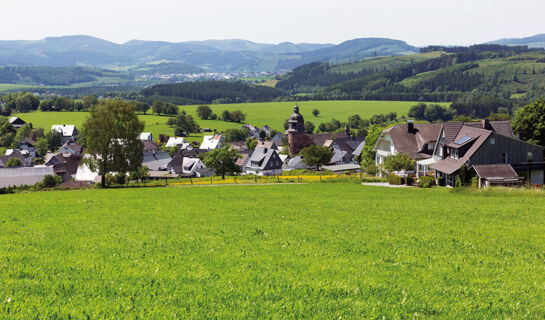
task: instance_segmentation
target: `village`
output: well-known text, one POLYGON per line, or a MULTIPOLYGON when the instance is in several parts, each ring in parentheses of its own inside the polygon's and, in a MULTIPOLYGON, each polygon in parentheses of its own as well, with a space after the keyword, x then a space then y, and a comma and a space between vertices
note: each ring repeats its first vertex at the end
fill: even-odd
MULTIPOLYGON (((373 176, 388 177, 390 184, 403 184, 416 186, 431 185, 454 187, 473 183, 479 188, 493 186, 543 185, 545 164, 543 157, 543 147, 523 141, 513 131, 510 121, 490 121, 486 119, 476 122, 417 123, 409 119, 403 124, 395 124, 382 131, 372 146, 368 146, 375 155, 373 176), (398 156, 405 157, 405 164, 384 165, 390 162, 399 161, 398 156)), ((189 142, 183 137, 155 137, 149 132, 140 133, 139 138, 143 146, 142 166, 145 170, 141 180, 151 180, 210 177, 217 174, 215 168, 205 166, 207 155, 214 150, 235 150, 234 169, 229 173, 239 175, 276 176, 285 174, 294 170, 321 171, 333 174, 362 174, 362 154, 366 141, 365 137, 354 137, 347 126, 343 132, 306 134, 304 119, 297 104, 288 120, 288 129, 283 133, 277 133, 268 126, 261 128, 246 123, 241 127, 250 135, 247 141, 227 142, 222 133, 215 132, 204 136, 202 143, 189 142), (323 147, 316 152, 325 151, 325 160, 309 161, 302 154, 304 149, 312 146, 323 147)), ((90 186, 102 182, 98 170, 92 170, 83 160, 89 156, 83 146, 78 143, 78 128, 73 124, 52 125, 51 132, 61 135, 61 146, 54 152, 47 152, 40 164, 35 164, 38 154, 36 142, 27 136, 20 141, 18 149, 7 149, 5 155, 0 156, 0 188, 30 186, 42 182, 46 176, 55 176, 59 187, 78 188, 90 186)), ((20 117, 10 117, 9 122, 16 130, 27 124, 20 117)), ((122 180, 128 182, 131 178, 128 172, 122 180)))

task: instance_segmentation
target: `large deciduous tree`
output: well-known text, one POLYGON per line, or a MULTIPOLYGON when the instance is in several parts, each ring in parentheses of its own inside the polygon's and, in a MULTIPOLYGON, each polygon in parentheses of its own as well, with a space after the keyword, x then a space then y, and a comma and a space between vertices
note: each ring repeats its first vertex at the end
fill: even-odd
POLYGON ((116 99, 94 106, 90 110, 90 115, 83 125, 83 132, 86 137, 87 150, 89 157, 84 160, 91 170, 97 170, 102 177, 101 182, 103 186, 106 186, 105 179, 107 173, 114 172, 125 173, 129 171, 136 171, 140 168, 143 158, 143 145, 139 138, 139 134, 144 130, 144 122, 140 121, 134 111, 134 105, 128 102, 122 100, 116 99))
POLYGON ((414 170, 414 162, 407 153, 396 153, 398 154, 391 155, 387 157, 384 162, 384 168, 390 173, 397 171, 409 171, 414 170))
POLYGON ((525 106, 517 111, 513 123, 513 129, 517 132, 521 132, 526 141, 540 145, 545 147, 545 100, 541 99, 533 103, 525 106))
POLYGON ((217 174, 222 176, 222 179, 225 179, 225 174, 233 174, 241 172, 241 169, 236 163, 237 158, 240 156, 235 149, 230 149, 227 145, 222 148, 213 150, 206 154, 206 156, 204 160, 204 164, 209 168, 214 168, 217 174))

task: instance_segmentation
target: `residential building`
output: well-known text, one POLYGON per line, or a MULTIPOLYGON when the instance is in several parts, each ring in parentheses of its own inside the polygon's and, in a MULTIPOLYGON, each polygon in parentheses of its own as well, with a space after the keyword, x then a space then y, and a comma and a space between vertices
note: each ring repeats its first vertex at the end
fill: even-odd
POLYGON ((72 139, 68 139, 57 151, 57 153, 62 154, 68 153, 74 155, 82 155, 83 151, 83 147, 72 139))
POLYGON ((159 152, 160 150, 159 146, 154 142, 149 140, 142 140, 143 146, 143 152, 145 155, 148 154, 154 154, 159 152))
POLYGON ((154 153, 144 154, 142 165, 148 167, 150 170, 155 171, 164 171, 168 170, 168 165, 171 161, 172 159, 169 154, 168 152, 157 152, 159 153, 154 153))
POLYGON ((282 173, 282 167, 283 163, 278 154, 277 150, 268 148, 256 148, 250 158, 246 166, 246 174, 265 175, 277 175, 282 173))
POLYGON ((22 140, 21 140, 19 144, 20 150, 27 151, 31 158, 33 159, 36 157, 37 151, 36 146, 35 148, 36 141, 35 141, 28 137, 27 137, 22 140))
POLYGON ((177 147, 186 144, 186 140, 182 137, 170 137, 167 142, 166 145, 166 147, 177 147))
POLYGON ((203 141, 200 147, 200 149, 207 150, 212 150, 220 148, 224 145, 224 139, 222 135, 220 134, 215 134, 213 135, 207 135, 203 137, 203 141))
POLYGON ((143 132, 141 133, 140 134, 139 139, 143 141, 152 141, 153 143, 154 139, 153 136, 151 132, 143 132))
POLYGON ((60 133, 62 138, 61 143, 62 144, 66 143, 66 141, 70 140, 77 141, 77 136, 78 132, 75 126, 76 125, 68 125, 62 124, 64 125, 53 125, 51 131, 54 132, 58 132, 60 133))
POLYGON ((9 120, 8 120, 10 124, 17 129, 25 125, 26 123, 25 121, 18 117, 13 116, 12 118, 11 116, 9 120))

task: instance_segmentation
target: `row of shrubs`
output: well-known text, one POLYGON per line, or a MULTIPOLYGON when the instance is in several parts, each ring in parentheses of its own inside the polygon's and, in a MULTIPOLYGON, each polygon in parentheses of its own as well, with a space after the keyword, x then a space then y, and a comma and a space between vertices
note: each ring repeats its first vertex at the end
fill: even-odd
MULTIPOLYGON (((425 188, 430 188, 436 185, 443 186, 445 185, 444 177, 439 177, 436 179, 431 176, 421 176, 418 181, 418 187, 425 188)), ((405 185, 412 186, 415 182, 415 178, 412 176, 402 177, 391 173, 388 177, 389 184, 394 185, 405 185)))

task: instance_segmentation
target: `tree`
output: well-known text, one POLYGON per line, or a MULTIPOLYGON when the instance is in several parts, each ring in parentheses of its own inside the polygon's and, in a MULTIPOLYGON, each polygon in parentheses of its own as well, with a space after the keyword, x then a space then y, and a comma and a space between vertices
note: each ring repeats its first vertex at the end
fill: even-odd
POLYGON ((204 120, 210 119, 212 115, 212 110, 209 106, 205 105, 201 105, 199 106, 198 107, 196 111, 198 116, 198 117, 204 120))
POLYGON ((307 120, 304 124, 304 129, 306 134, 312 134, 314 132, 315 126, 312 122, 308 121, 307 120))
POLYGON ((95 106, 90 109, 90 114, 83 125, 83 132, 86 137, 87 147, 89 157, 84 160, 91 170, 97 170, 98 174, 102 176, 101 180, 102 186, 106 187, 105 180, 106 174, 113 172, 124 173, 139 170, 143 159, 143 145, 139 138, 140 132, 144 131, 144 122, 140 121, 134 111, 134 105, 123 100, 115 99, 100 105, 95 106))
POLYGON ((98 104, 98 102, 99 102, 97 97, 93 95, 87 95, 82 98, 83 105, 83 109, 86 110, 90 109, 93 106, 98 104))
POLYGON ((12 145, 14 138, 16 134, 16 130, 13 126, 8 120, 8 119, 4 117, 0 117, 0 147, 9 147, 12 145))
POLYGON ((248 130, 242 129, 226 129, 223 135, 225 139, 226 142, 243 141, 248 137, 248 130))
POLYGON ((199 130, 199 126, 194 120, 191 115, 188 115, 185 110, 181 110, 178 114, 176 118, 175 130, 174 135, 177 136, 181 136, 185 133, 187 134, 196 132, 199 130))
POLYGON ((517 111, 513 123, 513 128, 515 132, 521 132, 526 141, 540 145, 545 147, 545 100, 540 99, 537 101, 525 106, 517 111))
POLYGON ((312 145, 304 148, 299 152, 302 157, 302 161, 309 166, 315 166, 320 171, 321 166, 327 164, 331 161, 332 155, 332 150, 327 147, 315 145, 312 145))
POLYGON ((58 176, 49 175, 45 175, 41 183, 44 188, 51 188, 55 187, 61 183, 62 183, 62 178, 58 176))
POLYGON ((148 103, 139 101, 136 101, 135 104, 135 111, 138 112, 145 114, 146 114, 150 107, 148 103))
POLYGON ((138 170, 130 172, 129 179, 137 182, 140 180, 142 182, 146 181, 145 180, 149 175, 149 168, 146 166, 141 166, 138 170))
POLYGON ((155 114, 161 115, 159 114, 163 113, 164 103, 160 100, 156 100, 153 102, 152 109, 155 114))
POLYGON ((23 162, 18 158, 10 158, 7 163, 6 166, 7 167, 18 167, 23 166, 23 162))
POLYGON ((316 118, 319 114, 321 112, 317 109, 313 109, 312 113, 316 118))
POLYGON ((230 149, 228 145, 227 145, 222 148, 213 150, 206 154, 206 156, 204 160, 204 164, 209 168, 215 169, 217 175, 221 174, 223 180, 225 178, 225 174, 233 174, 241 172, 241 169, 236 163, 237 158, 241 156, 238 153, 235 149, 230 149))
POLYGON ((376 154, 373 149, 384 128, 376 125, 370 127, 367 134, 362 152, 360 156, 360 162, 374 163, 375 161, 376 154))
POLYGON ((421 102, 416 105, 413 106, 409 109, 408 116, 415 119, 419 120, 423 120, 425 119, 424 114, 426 110, 427 106, 426 104, 421 102))
POLYGON ((240 123, 242 123, 245 121, 246 115, 239 110, 235 110, 237 111, 233 111, 231 114, 232 121, 240 123))
POLYGON ((162 112, 167 115, 171 115, 172 116, 177 114, 178 112, 178 108, 177 106, 173 104, 168 103, 163 107, 162 112))
POLYGON ((37 150, 37 154, 41 157, 42 157, 47 153, 49 145, 47 139, 42 137, 37 140, 35 146, 37 150))
POLYGON ((248 138, 245 143, 246 147, 250 150, 255 150, 256 147, 258 143, 258 140, 250 138, 248 138))
POLYGON ((56 148, 61 146, 62 138, 61 134, 59 132, 55 131, 49 131, 45 136, 48 142, 48 149, 51 150, 55 150, 56 148))
POLYGON ((388 156, 384 161, 384 168, 390 173, 397 171, 410 171, 414 170, 414 161, 410 158, 409 154, 403 153, 399 153, 392 155, 388 156))
POLYGON ((43 138, 44 136, 44 129, 42 128, 33 128, 29 134, 29 136, 32 140, 36 141, 40 138, 43 138))
POLYGON ((231 112, 227 111, 229 110, 224 110, 222 113, 222 120, 225 121, 232 121, 232 117, 231 112))

